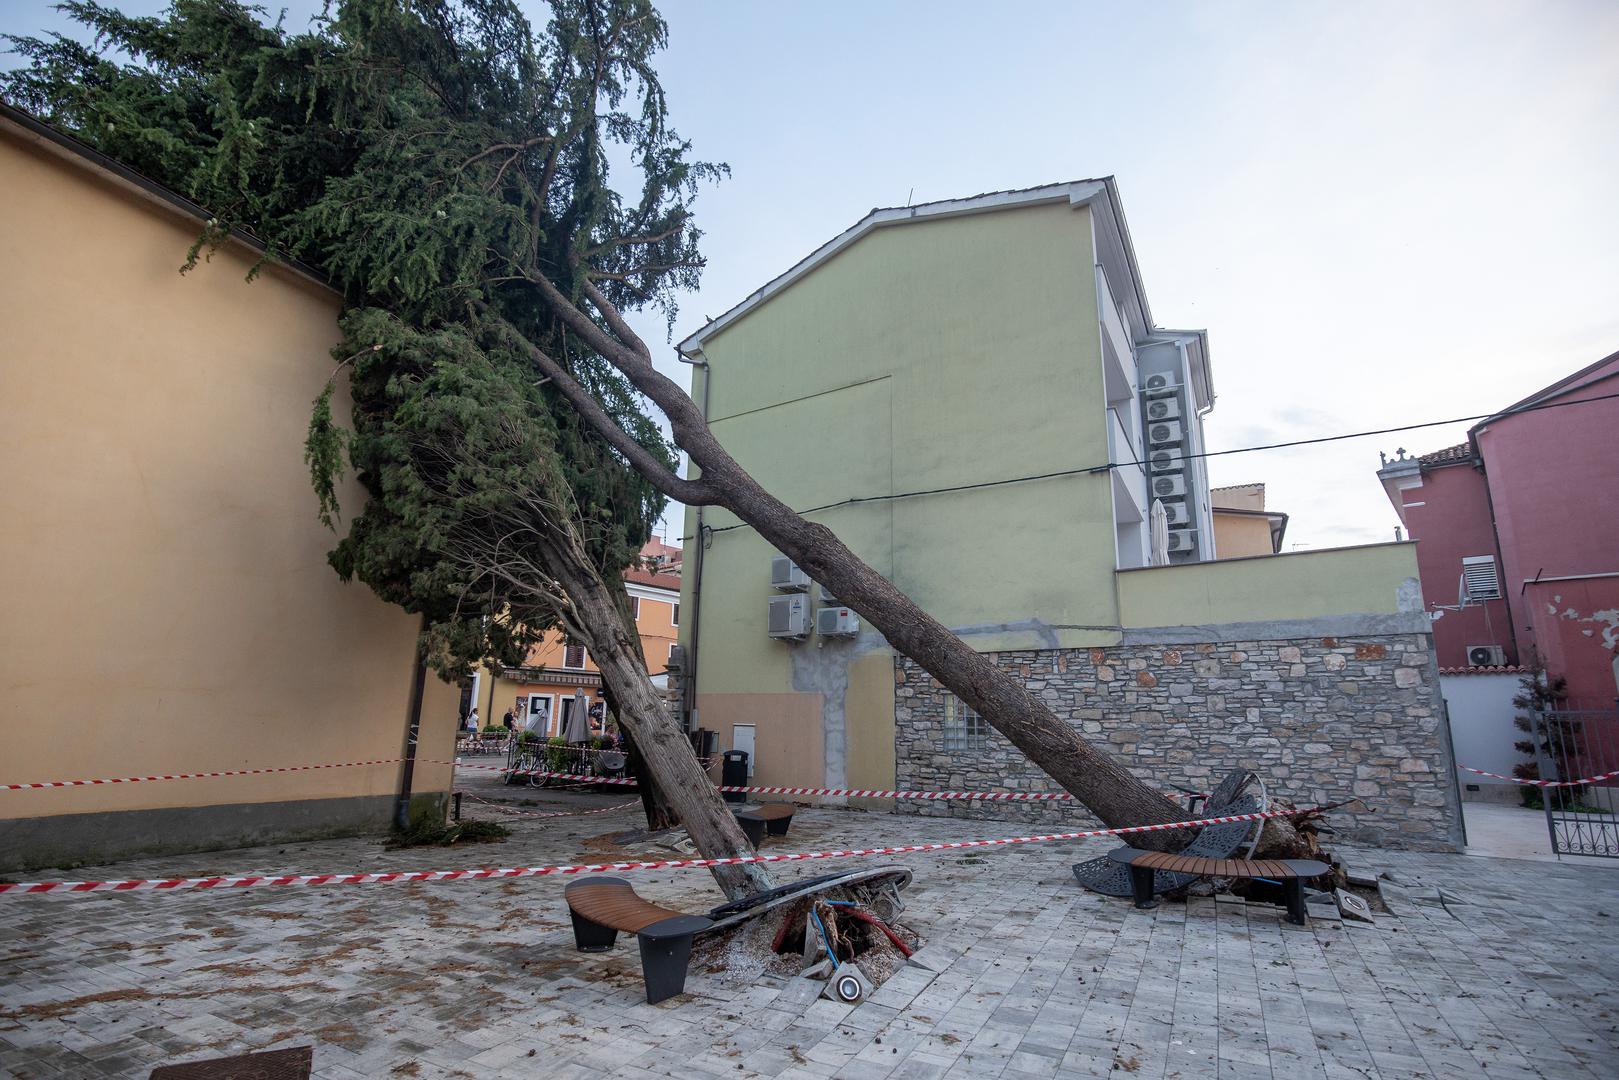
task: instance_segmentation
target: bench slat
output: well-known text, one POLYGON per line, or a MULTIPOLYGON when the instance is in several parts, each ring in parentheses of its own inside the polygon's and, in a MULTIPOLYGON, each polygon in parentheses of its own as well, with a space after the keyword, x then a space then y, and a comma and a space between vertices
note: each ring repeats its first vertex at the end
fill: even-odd
POLYGON ((660 907, 642 899, 626 884, 591 882, 578 882, 569 886, 564 895, 570 907, 592 921, 628 933, 636 933, 649 926, 667 919, 681 917, 684 913, 660 907))

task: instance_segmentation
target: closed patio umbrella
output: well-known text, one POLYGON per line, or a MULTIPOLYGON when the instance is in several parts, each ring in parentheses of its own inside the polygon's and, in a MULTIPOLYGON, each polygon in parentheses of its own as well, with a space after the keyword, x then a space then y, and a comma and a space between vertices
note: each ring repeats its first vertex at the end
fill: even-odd
POLYGON ((568 712, 564 736, 570 744, 588 743, 591 739, 587 700, 583 688, 578 688, 575 693, 572 706, 568 712))
POLYGON ((1168 517, 1167 512, 1161 500, 1154 499, 1149 515, 1150 523, 1150 549, 1149 564, 1155 566, 1168 565, 1168 517))

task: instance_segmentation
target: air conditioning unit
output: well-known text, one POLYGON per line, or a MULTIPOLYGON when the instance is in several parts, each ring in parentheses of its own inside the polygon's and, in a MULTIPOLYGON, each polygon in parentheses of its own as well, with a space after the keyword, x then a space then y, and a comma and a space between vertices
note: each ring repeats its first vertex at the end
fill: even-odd
POLYGON ((1155 450, 1149 456, 1149 463, 1152 470, 1156 473, 1182 470, 1185 466, 1186 460, 1181 454, 1171 450, 1155 450))
POLYGON ((1179 473, 1168 473, 1153 476, 1150 482, 1151 497, 1161 499, 1186 496, 1187 490, 1184 475, 1179 473))
POLYGON ((1176 499, 1165 499, 1161 501, 1164 508, 1167 522, 1171 526, 1188 524, 1190 519, 1186 503, 1182 500, 1176 499))
POLYGON ((804 639, 809 633, 809 598, 802 595, 772 597, 768 601, 768 634, 771 638, 784 639, 804 639))
POLYGON ((825 585, 819 585, 818 588, 820 604, 825 605, 836 605, 838 602, 837 598, 829 591, 825 585))
POLYGON ((1467 662, 1469 666, 1478 667, 1506 667, 1506 656, 1503 647, 1492 645, 1472 645, 1467 647, 1467 662))
POLYGON ((1148 376, 1142 385, 1143 392, 1149 395, 1158 396, 1174 393, 1179 387, 1168 374, 1154 374, 1148 376))
POLYGON ((1147 436, 1148 442, 1155 448, 1164 444, 1180 444, 1184 438, 1184 432, 1181 424, 1177 419, 1148 424, 1147 436))
POLYGON ((850 608, 839 606, 829 606, 818 609, 816 619, 816 629, 818 634, 824 637, 850 637, 858 635, 860 628, 860 617, 850 608))
POLYGON ((809 577, 785 555, 774 555, 771 561, 771 585, 778 590, 803 592, 808 589, 811 583, 809 577))
POLYGON ((1168 552, 1173 553, 1188 553, 1196 550, 1196 529, 1180 529, 1170 528, 1168 532, 1168 552))
POLYGON ((1172 419, 1178 419, 1180 415, 1179 401, 1173 397, 1150 399, 1145 403, 1144 412, 1145 417, 1148 423, 1172 419))

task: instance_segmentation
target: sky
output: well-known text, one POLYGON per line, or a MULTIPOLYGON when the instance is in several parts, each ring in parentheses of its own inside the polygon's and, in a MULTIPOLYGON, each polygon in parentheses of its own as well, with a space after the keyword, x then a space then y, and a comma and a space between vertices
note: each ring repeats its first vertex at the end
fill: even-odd
MULTIPOLYGON (((728 162, 733 174, 696 204, 709 264, 700 291, 683 298, 671 340, 678 341, 875 208, 1095 176, 1115 175, 1153 313, 1160 326, 1207 329, 1217 405, 1206 421, 1209 449, 1221 450, 1493 412, 1619 348, 1619 5, 1603 0, 1373 2, 929 3, 666 1, 671 45, 658 64, 674 124, 704 159, 728 162)), ((1375 477, 1379 451, 1421 453, 1463 441, 1466 423, 1324 445, 1211 458, 1211 484, 1266 483, 1269 508, 1289 513, 1287 550, 1390 540, 1398 521, 1375 477)), ((0 32, 31 33, 68 25, 43 2, 0 0, 0 32)), ((687 383, 660 316, 637 322, 670 374, 687 383)), ((288 25, 298 25, 319 5, 304 0, 288 5, 288 25)), ((116 6, 147 13, 162 5, 141 1, 116 6)), ((678 507, 665 517, 675 538, 682 524, 678 507)))

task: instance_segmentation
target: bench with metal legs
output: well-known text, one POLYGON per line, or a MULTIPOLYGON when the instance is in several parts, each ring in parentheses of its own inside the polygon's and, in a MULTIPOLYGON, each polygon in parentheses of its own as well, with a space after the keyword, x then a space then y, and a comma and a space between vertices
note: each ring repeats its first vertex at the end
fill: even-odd
POLYGON ((740 808, 733 811, 749 842, 757 849, 766 833, 773 836, 786 836, 795 811, 795 805, 791 803, 767 803, 749 808, 740 808))
POLYGON ((1272 860, 1218 859, 1139 850, 1124 846, 1109 853, 1110 860, 1128 865, 1135 907, 1144 910, 1155 908, 1158 903, 1154 898, 1155 875, 1161 871, 1177 874, 1274 881, 1283 888, 1288 913, 1287 921, 1302 926, 1307 924, 1303 887, 1303 881, 1330 873, 1331 867, 1319 861, 1291 859, 1272 860))
POLYGON ((574 880, 564 889, 579 951, 600 952, 613 948, 619 932, 637 934, 648 1004, 654 1004, 683 992, 694 935, 714 925, 710 919, 659 907, 639 897, 628 882, 617 877, 595 876, 574 880))

